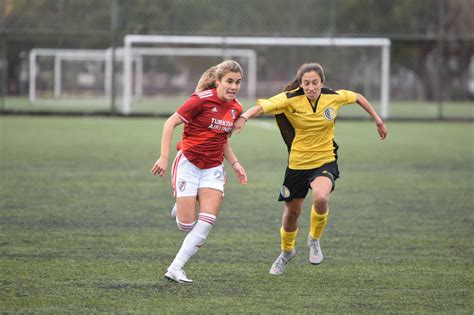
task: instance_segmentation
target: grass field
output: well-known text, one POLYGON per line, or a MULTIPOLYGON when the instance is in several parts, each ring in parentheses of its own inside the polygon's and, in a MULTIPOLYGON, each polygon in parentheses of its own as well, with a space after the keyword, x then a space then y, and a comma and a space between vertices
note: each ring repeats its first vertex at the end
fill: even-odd
MULTIPOLYGON (((409 101, 390 101, 389 113, 390 117, 410 119, 437 119, 440 117, 447 119, 453 119, 474 120, 474 102, 457 102, 445 101, 440 112, 439 104, 435 102, 409 101)), ((40 99, 31 105, 26 97, 10 97, 5 100, 3 105, 0 109, 19 111, 56 112, 69 112, 76 111, 90 113, 99 111, 102 112, 111 112, 110 100, 104 99, 84 98, 82 99, 62 98, 57 100, 51 99, 40 99)), ((168 113, 173 113, 188 98, 184 96, 182 97, 165 97, 142 99, 133 104, 131 111, 134 114, 147 113, 159 114, 168 113)), ((358 106, 347 106, 338 113, 339 117, 358 117, 362 118, 367 117, 366 113, 358 106)), ((255 101, 242 98, 240 100, 246 109, 254 105, 255 101)), ((121 113, 122 107, 119 97, 117 100, 116 111, 121 113)), ((380 113, 379 105, 377 101, 372 101, 374 107, 380 113)))
POLYGON ((472 313, 474 306, 474 125, 470 123, 444 123, 388 122, 389 136, 386 141, 379 141, 373 125, 367 122, 341 121, 337 123, 336 140, 340 146, 340 166, 342 174, 331 200, 331 216, 321 245, 326 257, 323 265, 309 265, 305 243, 309 219, 308 204, 301 218, 296 248, 298 253, 282 277, 269 276, 268 270, 279 251, 279 228, 283 204, 276 201, 286 161, 286 150, 272 121, 251 121, 241 135, 230 139, 249 175, 249 185, 239 187, 233 175, 229 174, 224 203, 216 225, 206 244, 185 268, 195 283, 189 287, 164 281, 163 274, 176 253, 184 236, 168 216, 172 201, 169 185, 169 174, 164 178, 153 178, 148 171, 158 155, 163 119, 35 117, 0 116, 1 135, 0 181, 0 309, 2 313, 174 313, 251 314, 274 313, 472 313))

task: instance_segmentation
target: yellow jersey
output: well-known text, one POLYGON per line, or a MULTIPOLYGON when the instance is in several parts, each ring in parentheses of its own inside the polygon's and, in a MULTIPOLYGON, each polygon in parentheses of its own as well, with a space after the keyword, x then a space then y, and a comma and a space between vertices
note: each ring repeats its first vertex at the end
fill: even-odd
POLYGON ((337 159, 336 151, 338 147, 334 140, 335 119, 341 106, 354 103, 356 102, 356 93, 346 90, 342 90, 334 91, 328 88, 322 88, 319 97, 313 105, 307 97, 306 97, 302 88, 298 88, 294 90, 278 94, 268 99, 258 99, 256 104, 261 106, 265 114, 272 114, 276 116, 276 121, 289 152, 288 165, 290 169, 303 170, 316 168, 333 161, 337 159))

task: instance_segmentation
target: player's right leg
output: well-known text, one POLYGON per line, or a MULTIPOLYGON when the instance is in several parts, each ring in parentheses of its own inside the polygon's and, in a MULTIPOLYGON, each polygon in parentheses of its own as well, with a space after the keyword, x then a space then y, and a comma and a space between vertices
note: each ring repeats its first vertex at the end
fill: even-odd
POLYGON ((174 193, 176 197, 176 203, 172 210, 172 214, 171 215, 175 217, 178 228, 185 232, 189 232, 194 226, 196 222, 196 206, 198 185, 200 176, 200 170, 194 165, 179 151, 173 163, 172 172, 172 184, 174 193))
POLYGON ((175 219, 179 230, 184 232, 188 232, 192 230, 196 223, 196 205, 197 201, 196 196, 187 196, 185 197, 178 197, 176 200, 176 215, 175 219))
MULTIPOLYGON (((190 162, 182 155, 174 168, 173 175, 173 183, 176 194, 176 221, 179 229, 186 232, 192 232, 196 224, 196 209, 198 186, 200 175, 200 170, 190 162)), ((180 283, 190 283, 193 281, 187 277, 183 269, 188 260, 194 255, 195 249, 192 243, 192 234, 188 233, 181 247, 170 266, 168 268, 165 277, 170 280, 180 283)))
POLYGON ((272 265, 270 269, 270 274, 275 275, 280 275, 284 273, 285 268, 286 264, 296 255, 295 246, 296 238, 298 230, 298 219, 300 215, 302 208, 304 200, 303 198, 296 198, 292 200, 285 202, 285 205, 282 222, 282 225, 280 229, 281 245, 281 252, 280 254, 272 265))

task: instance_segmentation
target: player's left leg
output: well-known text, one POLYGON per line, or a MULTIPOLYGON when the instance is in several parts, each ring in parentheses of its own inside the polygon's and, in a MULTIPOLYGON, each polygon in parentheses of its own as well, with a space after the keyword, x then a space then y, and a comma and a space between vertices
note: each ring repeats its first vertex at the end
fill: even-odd
POLYGON ((311 211, 310 230, 308 237, 308 244, 310 251, 309 259, 312 264, 320 264, 324 258, 320 245, 320 240, 324 231, 324 229, 327 223, 329 211, 329 197, 334 185, 330 178, 323 176, 317 176, 311 183, 313 202, 311 211))

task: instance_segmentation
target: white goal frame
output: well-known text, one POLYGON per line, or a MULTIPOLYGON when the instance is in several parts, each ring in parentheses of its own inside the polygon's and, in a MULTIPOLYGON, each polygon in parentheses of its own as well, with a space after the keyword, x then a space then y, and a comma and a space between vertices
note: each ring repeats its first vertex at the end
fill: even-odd
MULTIPOLYGON (((30 51, 29 56, 29 100, 32 104, 36 99, 36 84, 37 66, 36 61, 38 56, 42 56, 53 57, 54 59, 53 74, 54 72, 53 92, 54 98, 58 98, 61 96, 62 88, 62 60, 71 60, 84 61, 88 60, 103 61, 105 62, 105 74, 104 78, 105 82, 104 87, 106 96, 110 99, 112 94, 111 81, 112 83, 112 47, 105 50, 95 49, 58 49, 36 48, 30 51)), ((132 61, 136 63, 135 75, 136 79, 135 92, 135 97, 140 97, 142 92, 141 85, 143 73, 142 62, 140 56, 134 56, 132 61)), ((123 59, 123 48, 117 48, 116 51, 118 60, 123 59)))
MULTIPOLYGON (((134 55, 137 54, 141 56, 145 55, 190 56, 202 56, 200 57, 216 56, 224 58, 237 57, 243 57, 248 59, 248 73, 247 88, 248 98, 255 99, 256 92, 257 70, 257 58, 256 51, 252 49, 240 49, 204 48, 186 48, 180 47, 168 48, 158 47, 154 48, 146 47, 133 47, 132 43, 129 43, 128 48, 126 45, 123 49, 123 54, 124 70, 123 83, 124 87, 123 92, 123 101, 122 112, 125 114, 129 114, 131 110, 132 96, 132 73, 131 61, 134 55)), ((138 43, 155 43, 151 42, 143 41, 145 42, 135 42, 138 43)))
MULTIPOLYGON (((112 93, 112 60, 113 49, 109 48, 104 50, 88 49, 57 49, 35 48, 30 51, 29 60, 29 99, 31 104, 36 101, 36 84, 37 66, 36 61, 38 56, 43 56, 54 57, 54 74, 53 81, 54 98, 60 98, 62 89, 62 60, 77 60, 84 61, 88 60, 105 61, 105 66, 104 87, 107 98, 111 101, 112 93)), ((124 77, 123 82, 135 82, 132 95, 130 95, 130 99, 138 99, 142 97, 143 93, 143 56, 213 56, 226 57, 234 56, 245 57, 249 59, 249 70, 248 91, 250 97, 255 97, 256 77, 256 51, 249 49, 229 49, 225 50, 217 48, 195 48, 189 47, 168 48, 139 47, 131 49, 131 60, 135 65, 134 81, 130 73, 129 77, 124 77)), ((116 47, 116 60, 120 61, 124 59, 124 49, 121 47, 116 47)))
MULTIPOLYGON (((391 41, 387 38, 333 38, 303 37, 243 37, 209 36, 182 36, 160 35, 136 35, 130 34, 125 36, 124 41, 124 68, 123 113, 126 114, 130 113, 132 98, 131 74, 132 70, 132 54, 133 46, 139 44, 195 44, 218 45, 222 47, 237 46, 244 46, 248 47, 257 46, 328 46, 363 47, 380 47, 381 53, 381 90, 380 95, 381 105, 380 114, 385 120, 389 115, 389 83, 390 61, 390 53, 391 41)), ((249 72, 249 82, 253 74, 249 72)), ((229 48, 222 50, 229 51, 234 50, 229 48)), ((255 85, 252 91, 255 91, 256 87, 255 85)))

